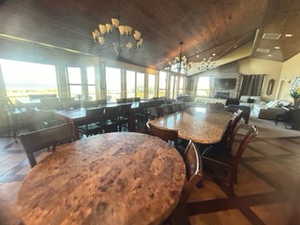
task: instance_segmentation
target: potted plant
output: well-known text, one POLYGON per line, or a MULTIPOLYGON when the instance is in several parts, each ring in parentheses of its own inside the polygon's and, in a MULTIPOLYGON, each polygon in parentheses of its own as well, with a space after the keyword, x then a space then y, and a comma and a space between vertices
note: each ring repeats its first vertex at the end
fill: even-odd
POLYGON ((300 87, 292 87, 290 91, 290 94, 291 96, 294 100, 294 104, 295 108, 299 108, 300 104, 300 87))

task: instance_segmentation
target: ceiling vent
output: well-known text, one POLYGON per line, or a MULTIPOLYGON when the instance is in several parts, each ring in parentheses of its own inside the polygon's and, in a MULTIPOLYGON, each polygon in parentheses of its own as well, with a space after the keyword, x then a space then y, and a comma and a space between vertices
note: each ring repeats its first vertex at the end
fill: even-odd
POLYGON ((270 53, 270 49, 261 48, 257 48, 256 50, 257 52, 266 54, 270 53))
POLYGON ((262 37, 262 39, 267 40, 279 40, 281 36, 281 34, 279 33, 264 33, 262 37))

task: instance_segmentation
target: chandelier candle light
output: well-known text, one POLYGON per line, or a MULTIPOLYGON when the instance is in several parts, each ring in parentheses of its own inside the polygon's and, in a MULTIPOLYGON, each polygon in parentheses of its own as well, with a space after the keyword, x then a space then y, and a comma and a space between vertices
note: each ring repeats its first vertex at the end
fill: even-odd
POLYGON ((112 43, 112 45, 118 56, 119 54, 120 56, 121 49, 124 48, 129 50, 133 48, 140 48, 143 46, 143 42, 142 33, 137 30, 135 30, 130 26, 126 25, 122 25, 120 24, 120 20, 116 18, 112 18, 111 21, 111 25, 110 23, 104 24, 99 24, 97 28, 92 32, 92 36, 95 42, 100 44, 102 46, 107 45, 107 43, 112 43), (113 38, 115 32, 118 36, 117 40, 113 38))

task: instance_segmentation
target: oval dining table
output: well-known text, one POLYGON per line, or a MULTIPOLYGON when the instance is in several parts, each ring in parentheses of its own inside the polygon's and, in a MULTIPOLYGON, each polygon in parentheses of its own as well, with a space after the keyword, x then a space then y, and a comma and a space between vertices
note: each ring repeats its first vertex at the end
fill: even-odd
POLYGON ((24 181, 18 195, 18 212, 24 224, 29 225, 120 225, 158 225, 170 215, 178 203, 185 180, 185 164, 177 151, 159 138, 143 134, 123 132, 121 133, 109 133, 91 137, 57 147, 56 151, 47 157, 34 167, 24 181))
POLYGON ((213 144, 221 141, 223 135, 227 127, 228 123, 232 118, 232 113, 224 111, 224 108, 218 108, 212 107, 208 105, 202 106, 193 106, 188 108, 183 111, 171 114, 149 121, 150 124, 154 126, 161 129, 172 130, 178 130, 178 136, 183 139, 190 140, 197 143, 206 144, 213 144))

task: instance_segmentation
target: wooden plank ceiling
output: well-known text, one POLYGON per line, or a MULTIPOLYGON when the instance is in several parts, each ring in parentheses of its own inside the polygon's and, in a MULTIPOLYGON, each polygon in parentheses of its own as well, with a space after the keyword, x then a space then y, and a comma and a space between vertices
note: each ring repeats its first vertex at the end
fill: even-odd
POLYGON ((254 54, 255 57, 259 58, 275 60, 280 61, 284 61, 288 59, 296 54, 300 52, 300 31, 299 27, 300 23, 300 0, 273 0, 269 2, 268 9, 258 40, 254 54), (262 38, 264 33, 276 33, 281 35, 278 40, 267 40, 262 38), (257 51, 257 47, 258 48, 270 51, 263 53, 257 51), (292 37, 286 37, 286 34, 292 34, 292 37))
POLYGON ((135 64, 160 69, 172 58, 178 54, 180 41, 184 41, 184 54, 191 57, 193 61, 201 60, 205 56, 215 53, 217 58, 240 46, 253 38, 256 29, 261 26, 268 4, 268 0, 156 0, 149 1, 145 0, 109 0, 105 1, 93 0, 80 1, 76 0, 2 0, 0 7, 0 33, 46 43, 53 45, 111 58, 115 58, 115 53, 111 50, 101 50, 100 46, 94 43, 89 32, 95 29, 98 24, 110 22, 110 18, 120 15, 121 23, 129 25, 142 32, 145 41, 144 47, 135 51, 126 52, 121 55, 123 60, 135 64))

